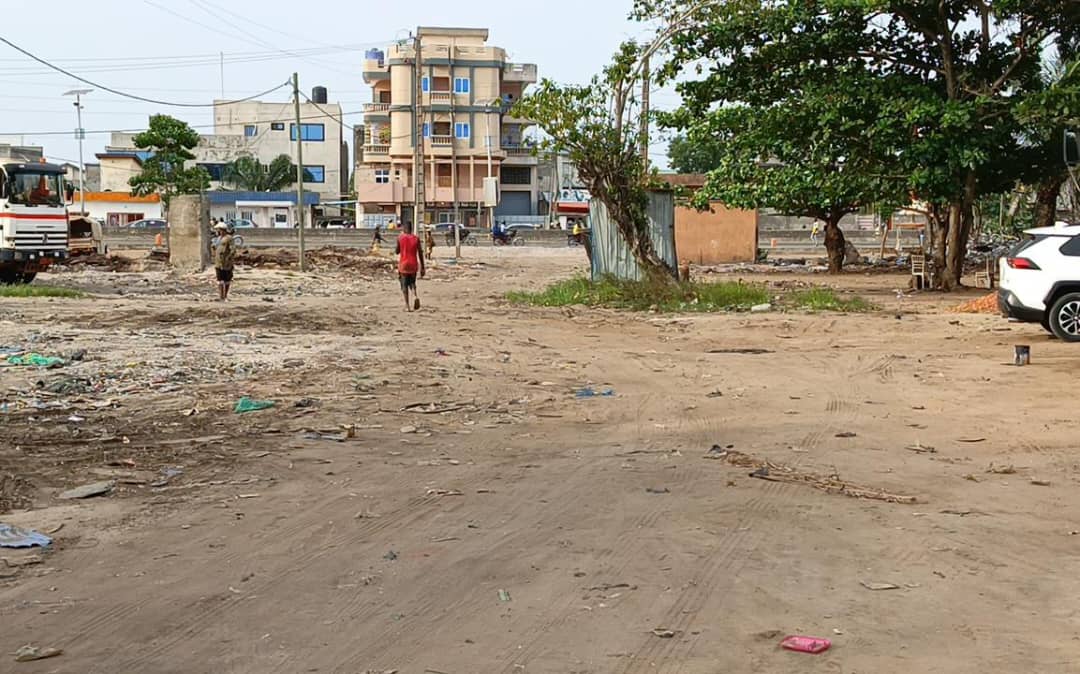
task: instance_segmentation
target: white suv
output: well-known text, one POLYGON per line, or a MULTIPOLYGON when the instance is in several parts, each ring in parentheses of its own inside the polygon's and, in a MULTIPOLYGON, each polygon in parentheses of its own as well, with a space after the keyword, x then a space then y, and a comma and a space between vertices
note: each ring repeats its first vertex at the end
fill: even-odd
POLYGON ((1006 317, 1025 322, 1039 323, 1063 341, 1080 342, 1080 226, 1059 222, 1056 226, 1033 229, 1024 232, 1030 237, 1011 250, 1000 262, 998 301, 999 308, 1006 317))

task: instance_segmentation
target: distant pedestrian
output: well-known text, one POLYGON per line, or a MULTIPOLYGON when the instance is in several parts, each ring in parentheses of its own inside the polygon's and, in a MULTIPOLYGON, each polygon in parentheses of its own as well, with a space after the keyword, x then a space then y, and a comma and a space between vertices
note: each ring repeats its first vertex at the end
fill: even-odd
POLYGON ((811 243, 816 245, 819 240, 820 231, 820 227, 819 223, 815 220, 814 224, 813 224, 810 237, 811 243))
POLYGON ((371 251, 377 253, 380 249, 383 242, 380 224, 376 224, 373 234, 373 238, 371 247, 371 251))
POLYGON ((433 250, 436 244, 431 227, 425 227, 424 242, 425 256, 428 260, 432 260, 433 250))
POLYGON ((399 256, 398 268, 400 284, 404 297, 407 311, 420 310, 421 304, 417 290, 417 273, 422 279, 426 274, 425 262, 420 240, 413 232, 413 226, 410 222, 402 225, 402 233, 398 236, 395 251, 399 256), (410 291, 411 289, 414 299, 410 305, 410 291))
POLYGON ((219 301, 227 301, 234 273, 235 248, 232 234, 228 231, 228 227, 224 223, 218 222, 215 226, 215 231, 218 235, 214 251, 214 264, 219 293, 219 301))

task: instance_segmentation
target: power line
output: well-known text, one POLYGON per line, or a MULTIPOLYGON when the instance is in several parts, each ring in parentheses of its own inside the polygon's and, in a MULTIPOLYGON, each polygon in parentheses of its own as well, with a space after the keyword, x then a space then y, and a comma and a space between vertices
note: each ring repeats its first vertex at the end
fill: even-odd
MULTIPOLYGON (((216 63, 220 57, 220 53, 207 53, 161 56, 115 56, 58 58, 54 60, 61 63, 106 64, 112 63, 119 64, 136 62, 173 61, 191 61, 212 60, 216 63)), ((328 45, 300 50, 296 52, 312 55, 365 50, 365 44, 356 43, 343 45, 328 45)), ((267 51, 225 52, 227 57, 240 59, 255 58, 281 54, 280 49, 275 48, 267 51)), ((14 57, 2 57, 0 62, 21 62, 22 58, 14 57)), ((392 40, 380 43, 377 41, 371 44, 391 44, 392 40)))
MULTIPOLYGON (((71 130, 51 131, 33 132, 29 131, 13 132, 0 132, 0 136, 68 136, 72 134, 71 130)), ((145 127, 140 128, 93 130, 85 130, 86 135, 96 135, 118 133, 137 133, 149 130, 145 127)), ((279 119, 260 119, 244 121, 230 122, 233 125, 261 124, 296 121, 291 117, 279 119)), ((337 122, 337 115, 322 110, 324 114, 301 117, 302 121, 329 118, 337 122)), ((216 124, 189 125, 192 129, 216 128, 216 124)), ((341 117, 365 114, 362 110, 341 113, 341 117)))
MULTIPOLYGON (((15 44, 6 38, 0 36, 0 41, 30 58, 54 70, 85 84, 126 98, 159 105, 189 108, 210 108, 215 107, 215 103, 203 104, 179 103, 152 99, 128 93, 105 86, 82 77, 49 62, 15 44)), ((285 82, 270 89, 248 97, 220 104, 227 104, 244 102, 260 98, 288 86, 285 82)))
MULTIPOLYGON (((283 49, 263 40, 258 36, 242 27, 226 19, 213 10, 215 9, 229 14, 241 20, 296 40, 296 36, 270 28, 251 19, 219 5, 212 4, 207 0, 190 0, 209 14, 265 46, 296 58, 301 58, 315 64, 349 76, 355 76, 355 72, 347 72, 330 65, 323 61, 303 56, 294 51, 283 49)), ((304 40, 307 38, 298 38, 304 40)))
MULTIPOLYGON (((309 103, 329 117, 335 118, 334 114, 328 112, 307 96, 305 92, 299 91, 300 95, 309 103)), ((339 120, 343 127, 345 127, 349 129, 351 133, 355 133, 355 127, 351 125, 345 124, 343 120, 339 120)))

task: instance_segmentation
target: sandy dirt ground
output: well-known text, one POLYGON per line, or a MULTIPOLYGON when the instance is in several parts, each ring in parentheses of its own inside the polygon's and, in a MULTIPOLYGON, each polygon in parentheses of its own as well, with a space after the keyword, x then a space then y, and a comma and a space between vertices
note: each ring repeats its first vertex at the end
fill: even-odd
POLYGON ((40 281, 87 289, 87 299, 0 299, 0 346, 75 359, 57 369, 1 367, 0 521, 53 535, 47 550, 0 550, 0 672, 565 673, 867 672, 1080 672, 1077 562, 1080 558, 1080 463, 1074 455, 1075 419, 1069 405, 1080 349, 1050 339, 1038 328, 943 309, 976 296, 897 295, 903 276, 743 276, 749 280, 832 285, 859 292, 881 306, 868 315, 808 314, 654 315, 583 309, 519 309, 501 300, 507 289, 532 288, 585 269, 580 251, 470 249, 463 265, 442 260, 421 285, 425 310, 406 315, 395 281, 382 266, 306 275, 284 270, 239 270, 234 302, 214 303, 209 276, 82 271, 45 275, 40 281), (781 650, 786 635, 828 637, 834 646, 818 656, 781 650), (83 500, 58 499, 65 489, 105 480, 116 483, 109 495, 83 500), (50 660, 16 664, 14 653, 25 644, 64 650, 50 660), (241 396, 277 402, 272 410, 234 415, 232 407, 241 396), (1011 366, 1016 343, 1032 345, 1032 366, 1011 366), (611 396, 576 397, 584 386, 611 396), (914 503, 857 498, 884 494, 914 503))

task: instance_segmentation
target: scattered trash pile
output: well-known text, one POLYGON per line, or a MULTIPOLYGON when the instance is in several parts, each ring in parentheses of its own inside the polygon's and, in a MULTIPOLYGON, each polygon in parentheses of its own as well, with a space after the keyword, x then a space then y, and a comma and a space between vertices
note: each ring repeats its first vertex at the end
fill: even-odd
MULTIPOLYGON (((368 271, 374 273, 396 274, 396 265, 393 259, 375 254, 371 254, 363 250, 326 247, 306 253, 306 261, 314 268, 327 270, 342 269, 368 271)), ((261 250, 243 249, 237 257, 237 263, 248 267, 270 269, 289 269, 297 266, 298 256, 296 251, 281 249, 261 250)))
POLYGON ((915 496, 893 494, 882 490, 863 487, 843 480, 836 474, 824 476, 798 471, 792 467, 763 460, 716 444, 705 456, 709 459, 725 461, 734 466, 754 469, 748 476, 768 481, 805 484, 829 493, 838 493, 855 498, 884 501, 889 503, 914 504, 918 502, 915 496))
POLYGON ((135 266, 135 261, 131 259, 119 256, 109 255, 103 255, 99 253, 88 254, 71 257, 60 263, 60 266, 75 269, 89 267, 97 268, 115 272, 126 271, 131 271, 135 266))
POLYGON ((951 312, 956 313, 981 314, 998 314, 997 293, 991 293, 983 297, 963 303, 950 309, 951 312))

